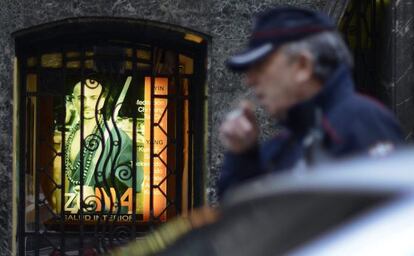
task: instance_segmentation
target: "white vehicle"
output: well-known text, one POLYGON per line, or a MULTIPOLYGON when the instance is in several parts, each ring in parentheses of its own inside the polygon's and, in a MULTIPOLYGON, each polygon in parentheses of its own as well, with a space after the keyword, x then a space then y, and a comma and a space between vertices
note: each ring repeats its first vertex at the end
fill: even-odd
POLYGON ((355 159, 318 166, 302 173, 288 173, 263 177, 245 184, 226 193, 222 205, 222 217, 215 223, 190 232, 161 254, 170 255, 261 255, 335 255, 414 255, 414 150, 405 150, 383 158, 367 159, 355 159))

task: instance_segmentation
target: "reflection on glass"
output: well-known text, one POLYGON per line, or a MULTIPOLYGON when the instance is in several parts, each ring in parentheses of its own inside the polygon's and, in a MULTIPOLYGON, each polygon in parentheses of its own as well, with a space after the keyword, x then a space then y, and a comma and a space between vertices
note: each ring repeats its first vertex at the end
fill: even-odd
POLYGON ((85 68, 92 69, 94 68, 94 61, 92 60, 85 60, 85 68))
POLYGON ((80 61, 69 61, 66 63, 66 67, 69 68, 80 68, 80 61))
POLYGON ((133 53, 133 49, 131 48, 126 48, 125 51, 126 56, 128 57, 132 57, 133 53))
POLYGON ((68 52, 66 54, 67 59, 68 58, 75 58, 80 57, 80 52, 72 51, 68 52))
POLYGON ((151 65, 146 63, 137 63, 137 66, 138 70, 143 70, 150 71, 151 69, 151 65))
MULTIPOLYGON (((175 171, 175 159, 167 157, 176 155, 174 145, 170 148, 168 136, 169 131, 175 129, 175 102, 169 102, 168 94, 174 92, 176 86, 174 78, 143 76, 144 72, 137 75, 122 75, 116 76, 98 73, 82 78, 79 68, 93 68, 94 59, 78 60, 80 52, 46 53, 40 59, 43 67, 56 68, 63 64, 62 55, 66 57, 64 67, 68 68, 64 80, 53 73, 48 73, 42 77, 34 73, 26 73, 26 90, 30 93, 26 98, 26 143, 28 151, 26 177, 26 223, 29 230, 33 230, 35 221, 35 208, 39 204, 40 225, 53 225, 57 223, 56 215, 63 214, 65 218, 65 224, 79 224, 82 210, 85 223, 95 224, 99 221, 112 220, 130 223, 135 212, 137 222, 145 222, 153 219, 166 222, 167 217, 175 215, 173 207, 176 194, 175 171), (59 87, 61 91, 49 93, 59 87), (151 102, 154 107, 151 118, 151 102), (35 187, 38 179, 39 187, 35 187)), ((157 50, 153 57, 158 60, 154 67, 161 74, 173 74, 177 69, 178 54, 170 51, 157 50)), ((139 70, 152 70, 152 64, 125 60, 126 65, 131 68, 136 64, 139 70)), ((185 104, 183 135, 189 134, 187 121, 189 109, 185 104)), ((184 95, 188 95, 189 80, 185 77, 181 81, 184 95)), ((191 59, 180 59, 186 70, 191 70, 191 59)), ((181 183, 186 186, 188 182, 188 169, 184 169, 181 183)), ((138 50, 142 59, 152 57, 150 52, 138 50)), ((184 141, 183 153, 188 154, 188 141, 184 141)), ((186 204, 188 191, 184 190, 182 201, 186 204)), ((184 164, 188 165, 188 159, 184 159, 184 164)), ((175 132, 169 136, 175 137, 175 132)))
POLYGON ((151 59, 151 51, 147 50, 144 50, 140 49, 138 50, 137 51, 137 57, 138 59, 149 60, 151 59))
POLYGON ((179 55, 180 73, 185 74, 193 74, 194 70, 194 60, 186 55, 181 54, 179 55))
MULTIPOLYGON (((132 162, 132 142, 130 136, 115 122, 111 122, 111 118, 118 120, 114 115, 109 116, 104 113, 104 107, 109 91, 98 81, 91 79, 86 79, 83 87, 81 81, 75 85, 72 92, 66 103, 66 122, 72 122, 66 136, 65 151, 65 173, 68 183, 65 193, 65 211, 75 214, 80 210, 80 186, 83 185, 83 199, 87 206, 85 210, 93 212, 106 211, 125 213, 132 213, 132 173, 133 169, 132 162)), ((143 177, 143 169, 137 166, 137 182, 136 191, 140 193, 143 177)))
POLYGON ((41 57, 41 63, 42 67, 53 68, 58 68, 62 66, 62 54, 60 53, 52 53, 48 54, 43 54, 41 57))
POLYGON ((37 59, 34 57, 30 57, 28 58, 27 59, 27 65, 28 67, 32 67, 36 66, 37 62, 37 59))
POLYGON ((125 69, 130 70, 132 70, 132 67, 133 65, 131 61, 126 61, 125 64, 125 69))

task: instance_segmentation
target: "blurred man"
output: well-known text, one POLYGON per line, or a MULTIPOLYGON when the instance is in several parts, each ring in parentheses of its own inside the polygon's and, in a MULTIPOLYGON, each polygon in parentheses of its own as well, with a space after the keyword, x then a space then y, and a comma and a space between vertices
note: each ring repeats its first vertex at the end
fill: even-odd
POLYGON ((316 152, 319 147, 329 157, 341 157, 364 152, 380 152, 387 151, 403 141, 400 126, 392 114, 380 104, 355 93, 351 72, 353 61, 350 53, 336 29, 334 23, 326 16, 318 12, 292 7, 273 9, 258 16, 246 51, 228 59, 227 64, 232 71, 245 73, 247 85, 252 89, 260 105, 282 126, 282 131, 275 137, 262 145, 258 144, 259 131, 252 103, 242 102, 239 109, 229 114, 222 124, 220 130, 221 140, 227 151, 223 165, 219 187, 220 194, 231 186, 250 178, 265 173, 297 168, 303 163, 311 163, 317 161, 316 152))

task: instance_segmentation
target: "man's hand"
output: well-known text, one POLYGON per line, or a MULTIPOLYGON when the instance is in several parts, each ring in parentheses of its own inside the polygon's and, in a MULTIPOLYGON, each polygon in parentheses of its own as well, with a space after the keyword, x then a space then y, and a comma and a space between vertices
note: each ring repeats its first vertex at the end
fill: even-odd
POLYGON ((242 101, 239 108, 229 113, 226 117, 220 128, 220 139, 225 148, 229 151, 233 153, 242 153, 252 148, 256 144, 258 139, 259 131, 256 119, 254 112, 254 107, 252 103, 247 101, 242 101))

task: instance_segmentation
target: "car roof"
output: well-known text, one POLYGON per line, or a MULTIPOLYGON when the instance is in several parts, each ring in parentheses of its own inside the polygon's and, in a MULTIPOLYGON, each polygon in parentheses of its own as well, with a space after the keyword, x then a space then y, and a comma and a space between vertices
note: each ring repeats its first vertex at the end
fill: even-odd
POLYGON ((339 256, 352 255, 413 255, 414 251, 414 246, 412 240, 414 236, 414 222, 413 218, 414 210, 414 195, 408 195, 386 205, 365 213, 323 234, 291 251, 287 254, 296 256, 319 255, 335 255, 339 256))
POLYGON ((388 193, 392 194, 401 193, 414 193, 414 148, 410 147, 396 151, 386 156, 378 157, 355 157, 339 161, 324 163, 298 171, 288 171, 278 174, 271 174, 258 177, 228 191, 224 195, 221 205, 225 207, 230 206, 247 201, 280 194, 284 194, 294 192, 321 192, 366 193, 388 193))

